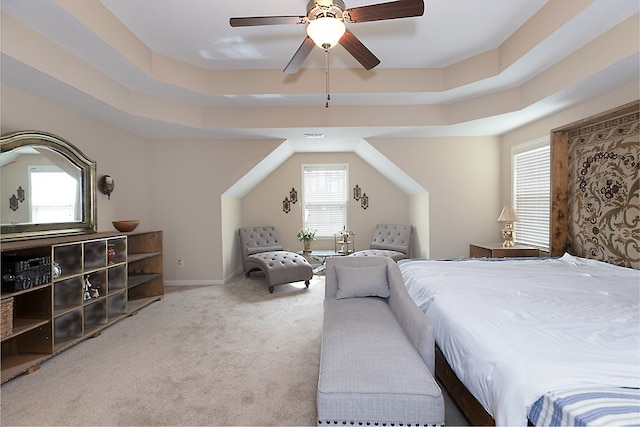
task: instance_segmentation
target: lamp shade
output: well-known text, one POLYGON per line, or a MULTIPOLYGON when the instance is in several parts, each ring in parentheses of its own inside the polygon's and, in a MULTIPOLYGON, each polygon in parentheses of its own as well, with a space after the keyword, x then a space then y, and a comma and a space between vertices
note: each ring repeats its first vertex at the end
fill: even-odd
POLYGON ((341 20, 334 17, 321 17, 309 22, 307 29, 307 33, 317 46, 325 49, 329 49, 337 44, 345 31, 345 25, 341 20))
POLYGON ((499 222, 510 222, 519 221, 519 219, 514 208, 511 206, 504 206, 500 215, 498 219, 496 220, 499 222))

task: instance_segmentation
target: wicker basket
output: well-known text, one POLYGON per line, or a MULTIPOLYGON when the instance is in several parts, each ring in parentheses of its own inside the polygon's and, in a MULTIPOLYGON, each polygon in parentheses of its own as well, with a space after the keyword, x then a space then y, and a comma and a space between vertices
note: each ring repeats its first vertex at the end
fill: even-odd
POLYGON ((3 339, 9 336, 13 333, 13 308, 14 298, 10 297, 1 300, 0 311, 0 337, 3 339))

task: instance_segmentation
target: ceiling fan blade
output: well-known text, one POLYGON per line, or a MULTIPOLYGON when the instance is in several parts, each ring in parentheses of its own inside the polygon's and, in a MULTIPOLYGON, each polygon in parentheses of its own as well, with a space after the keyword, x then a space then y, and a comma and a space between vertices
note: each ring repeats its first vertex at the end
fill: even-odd
POLYGON ((360 62, 365 69, 370 70, 379 64, 380 60, 367 48, 366 48, 354 34, 347 29, 344 34, 338 42, 359 62, 360 62))
POLYGON ((424 0, 398 0, 389 2, 357 7, 347 10, 349 18, 351 22, 364 22, 402 18, 420 16, 424 14, 424 0))
POLYGON ((302 24, 306 22, 307 18, 306 16, 266 16, 262 17, 232 17, 229 21, 231 27, 239 27, 254 26, 269 25, 292 24, 302 24))
POLYGON ((315 44, 311 38, 307 36, 302 43, 290 61, 284 69, 284 73, 289 74, 294 74, 298 71, 305 60, 310 53, 314 49, 315 44))

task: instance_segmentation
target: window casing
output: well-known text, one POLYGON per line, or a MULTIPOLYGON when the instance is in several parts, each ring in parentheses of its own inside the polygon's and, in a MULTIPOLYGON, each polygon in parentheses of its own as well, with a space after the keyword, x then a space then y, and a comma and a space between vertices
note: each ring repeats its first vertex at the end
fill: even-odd
POLYGON ((549 246, 550 200, 550 146, 548 138, 544 138, 543 140, 514 149, 512 157, 513 167, 513 204, 519 219, 515 224, 515 243, 529 245, 548 250, 549 246))
POLYGON ((303 227, 316 231, 316 238, 324 238, 333 237, 335 233, 347 227, 348 185, 348 164, 314 164, 302 166, 303 193, 302 198, 302 223, 303 227))

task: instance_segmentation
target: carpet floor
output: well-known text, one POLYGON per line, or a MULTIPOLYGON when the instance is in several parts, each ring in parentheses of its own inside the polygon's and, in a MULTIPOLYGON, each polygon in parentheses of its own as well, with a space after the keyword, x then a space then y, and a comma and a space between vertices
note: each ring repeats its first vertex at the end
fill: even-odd
MULTIPOLYGON (((257 273, 248 278, 241 276, 225 285, 207 286, 174 286, 166 288, 164 300, 153 304, 107 329, 97 338, 87 340, 42 364, 41 369, 3 384, 1 388, 1 421, 3 426, 33 425, 50 426, 108 425, 133 426, 233 425, 316 425, 316 395, 322 322, 323 276, 315 276, 307 290, 302 283, 278 286, 273 294, 269 294, 263 275, 257 273)), ((466 421, 445 392, 446 425, 466 425, 466 421)))

